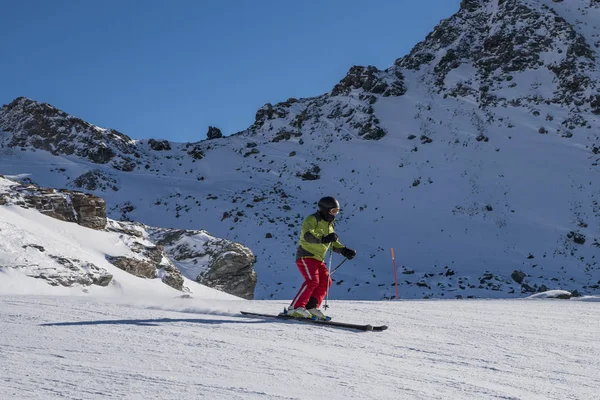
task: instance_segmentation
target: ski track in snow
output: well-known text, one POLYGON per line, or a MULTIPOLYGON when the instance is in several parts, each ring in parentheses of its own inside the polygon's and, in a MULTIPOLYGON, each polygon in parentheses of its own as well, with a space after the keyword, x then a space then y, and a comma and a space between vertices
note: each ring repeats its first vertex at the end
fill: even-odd
POLYGON ((600 344, 597 339, 600 328, 600 309, 592 302, 548 300, 493 300, 369 302, 332 301, 330 311, 338 321, 390 325, 386 332, 363 332, 238 316, 237 310, 274 313, 287 303, 271 301, 213 300, 189 299, 187 305, 169 298, 153 300, 161 303, 161 309, 134 299, 121 298, 14 296, 0 296, 3 306, 0 311, 0 399, 319 399, 597 399, 600 386, 600 344))

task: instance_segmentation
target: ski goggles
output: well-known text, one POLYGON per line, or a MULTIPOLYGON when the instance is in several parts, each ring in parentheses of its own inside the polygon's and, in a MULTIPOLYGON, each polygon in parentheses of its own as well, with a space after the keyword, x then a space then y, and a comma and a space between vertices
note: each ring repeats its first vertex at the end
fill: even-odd
POLYGON ((334 208, 329 210, 329 214, 335 216, 340 212, 340 208, 334 208))

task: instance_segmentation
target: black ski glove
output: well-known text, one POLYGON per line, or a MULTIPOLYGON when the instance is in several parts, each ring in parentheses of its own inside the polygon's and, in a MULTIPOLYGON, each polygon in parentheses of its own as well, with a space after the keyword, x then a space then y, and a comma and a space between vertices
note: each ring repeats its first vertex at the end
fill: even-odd
POLYGON ((338 240, 338 235, 334 232, 320 238, 322 244, 326 244, 330 243, 335 242, 338 240))
POLYGON ((349 260, 353 259, 356 255, 356 251, 352 249, 345 247, 340 250, 340 254, 345 257, 349 260))

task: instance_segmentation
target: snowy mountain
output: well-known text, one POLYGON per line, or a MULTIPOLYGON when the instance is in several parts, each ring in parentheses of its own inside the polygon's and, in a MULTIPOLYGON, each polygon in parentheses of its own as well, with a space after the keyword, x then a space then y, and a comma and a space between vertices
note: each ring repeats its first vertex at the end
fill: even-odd
POLYGON ((248 246, 257 257, 256 298, 290 299, 301 282, 293 260, 302 217, 314 211, 316 200, 325 195, 338 196, 343 206, 336 229, 343 243, 359 252, 357 257, 336 272, 330 296, 340 299, 381 299, 396 296, 390 248, 395 248, 400 298, 519 297, 548 289, 563 289, 586 294, 600 289, 600 269, 596 258, 600 249, 600 187, 597 183, 600 154, 600 71, 600 3, 596 0, 464 0, 458 13, 440 23, 420 44, 386 70, 356 66, 327 94, 266 105, 257 111, 255 122, 246 130, 224 138, 213 129, 211 139, 194 143, 176 143, 158 139, 136 141, 117 131, 99 128, 44 103, 20 97, 0 110, 0 174, 45 186, 86 191, 106 199, 108 217, 168 228, 198 230, 248 246))

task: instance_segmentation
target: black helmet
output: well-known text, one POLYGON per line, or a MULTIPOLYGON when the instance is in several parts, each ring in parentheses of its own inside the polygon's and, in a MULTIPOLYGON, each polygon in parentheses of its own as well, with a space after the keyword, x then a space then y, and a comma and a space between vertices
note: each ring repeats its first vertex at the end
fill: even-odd
POLYGON ((333 217, 339 212, 340 206, 339 202, 334 197, 328 196, 320 199, 318 203, 318 208, 321 215, 328 218, 333 217), (330 212, 335 209, 334 213, 330 212))

